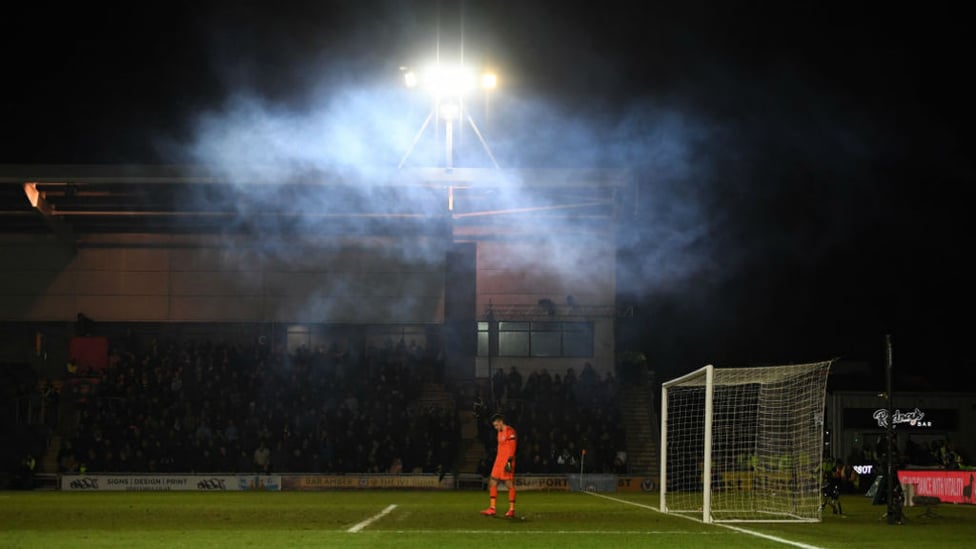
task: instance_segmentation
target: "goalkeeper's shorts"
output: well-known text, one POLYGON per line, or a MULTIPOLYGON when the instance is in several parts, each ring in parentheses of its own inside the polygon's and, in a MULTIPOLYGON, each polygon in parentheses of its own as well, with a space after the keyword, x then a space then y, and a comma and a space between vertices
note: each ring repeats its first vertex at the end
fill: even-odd
POLYGON ((491 474, 491 477, 500 480, 513 480, 515 468, 514 461, 510 471, 506 471, 505 468, 506 461, 502 461, 494 464, 491 474))

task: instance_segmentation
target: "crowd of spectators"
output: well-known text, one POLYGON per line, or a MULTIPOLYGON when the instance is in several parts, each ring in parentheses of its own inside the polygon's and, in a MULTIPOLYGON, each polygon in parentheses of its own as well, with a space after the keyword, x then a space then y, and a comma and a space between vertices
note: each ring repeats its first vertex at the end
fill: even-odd
MULTIPOLYGON (((948 438, 935 438, 927 441, 919 442, 908 435, 904 442, 904 446, 895 456, 895 462, 902 465, 919 467, 942 468, 949 470, 959 469, 965 465, 964 457, 954 442, 948 438)), ((862 447, 854 447, 848 457, 848 463, 868 463, 880 465, 886 463, 887 438, 880 435, 874 445, 867 444, 862 447)))
POLYGON ((258 344, 250 345, 204 341, 155 341, 143 349, 116 347, 92 392, 85 399, 75 435, 63 443, 58 463, 61 472, 106 472, 275 473, 298 472, 334 473, 443 472, 452 464, 460 441, 456 413, 439 408, 413 406, 424 379, 416 373, 431 370, 415 347, 389 342, 384 347, 367 349, 363 356, 336 346, 287 352, 258 344))
POLYGON ((964 466, 964 458, 952 440, 948 439, 933 440, 928 445, 916 443, 909 437, 905 444, 905 462, 910 465, 933 466, 940 466, 949 470, 956 470, 964 466))
POLYGON ((557 373, 552 375, 546 370, 533 371, 523 380, 522 374, 514 367, 496 372, 492 377, 491 395, 476 401, 479 435, 485 446, 485 455, 480 466, 482 474, 488 474, 494 458, 495 434, 490 425, 490 415, 496 411, 503 413, 507 422, 518 430, 517 470, 521 473, 540 474, 560 474, 584 472, 621 474, 627 472, 625 439, 620 410, 616 403, 618 386, 614 375, 608 372, 602 379, 590 363, 585 363, 579 375, 571 367, 561 376, 557 373))
MULTIPOLYGON (((107 368, 77 374, 89 380, 84 391, 74 390, 62 404, 78 406, 74 430, 67 425, 58 458, 59 472, 164 473, 445 473, 455 468, 461 437, 457 408, 421 405, 418 399, 424 380, 440 371, 421 347, 402 342, 367 348, 360 353, 337 346, 299 349, 290 353, 263 343, 248 344, 206 340, 155 340, 139 346, 126 339, 113 342, 107 368)), ((625 439, 617 400, 617 381, 611 372, 601 378, 591 364, 584 363, 579 374, 571 367, 562 375, 539 369, 525 377, 514 367, 498 371, 477 399, 479 437, 485 449, 480 472, 486 475, 496 445, 489 419, 492 412, 499 411, 519 430, 518 471, 526 474, 627 473, 625 439)))
POLYGON ((3 363, 0 369, 0 442, 0 489, 8 487, 27 488, 33 484, 32 477, 36 469, 38 456, 43 456, 48 447, 50 438, 57 424, 58 392, 47 380, 39 379, 35 371, 27 363, 3 363))

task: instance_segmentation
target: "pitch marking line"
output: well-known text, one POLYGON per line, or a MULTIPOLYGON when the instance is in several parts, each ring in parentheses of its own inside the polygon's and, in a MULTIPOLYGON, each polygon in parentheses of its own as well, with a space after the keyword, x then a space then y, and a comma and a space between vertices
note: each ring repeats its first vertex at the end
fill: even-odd
POLYGON ((728 535, 723 533, 713 532, 701 532, 654 530, 643 530, 639 531, 633 530, 523 530, 519 529, 511 530, 481 529, 455 530, 415 529, 409 530, 382 530, 383 533, 398 534, 461 534, 465 535, 488 534, 500 536, 507 535, 517 536, 538 535, 546 536, 590 534, 631 536, 676 535, 700 536, 721 535, 728 535))
POLYGON ((391 504, 379 513, 353 526, 347 530, 347 532, 354 533, 359 532, 371 524, 393 511, 398 506, 395 504, 391 504))
MULTIPOLYGON (((745 534, 770 540, 776 542, 804 549, 823 549, 819 547, 775 536, 738 527, 720 523, 711 523, 711 525, 725 528, 745 534)), ((644 508, 660 512, 659 508, 648 505, 633 502, 608 496, 593 492, 585 492, 588 494, 617 502, 644 508)), ((679 515, 668 515, 671 516, 680 516, 689 520, 697 520, 692 518, 679 515)))

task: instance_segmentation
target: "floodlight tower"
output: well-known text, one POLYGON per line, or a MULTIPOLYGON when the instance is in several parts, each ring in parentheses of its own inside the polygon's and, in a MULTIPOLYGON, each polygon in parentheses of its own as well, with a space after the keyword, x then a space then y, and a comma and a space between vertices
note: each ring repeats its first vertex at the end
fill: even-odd
MULTIPOLYGON (((419 73, 402 66, 405 85, 409 88, 423 87, 432 97, 432 109, 415 137, 413 142, 400 162, 399 167, 403 166, 432 120, 443 120, 445 125, 445 168, 450 169, 454 168, 454 137, 455 121, 459 126, 466 121, 475 133, 495 168, 499 166, 486 141, 471 117, 464 108, 464 98, 477 87, 478 80, 473 69, 463 65, 450 65, 435 63, 419 73)), ((497 75, 491 72, 484 72, 480 78, 480 87, 487 92, 497 87, 498 79, 497 75)))

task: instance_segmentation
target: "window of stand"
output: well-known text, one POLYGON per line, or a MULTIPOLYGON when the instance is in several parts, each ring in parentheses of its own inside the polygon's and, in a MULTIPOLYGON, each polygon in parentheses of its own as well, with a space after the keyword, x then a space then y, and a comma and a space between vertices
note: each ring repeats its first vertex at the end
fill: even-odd
MULTIPOLYGON (((518 321, 517 321, 498 321, 497 350, 493 356, 504 357, 592 357, 594 345, 593 326, 591 322, 518 321)), ((489 334, 490 322, 480 320, 477 324, 478 330, 478 356, 489 356, 489 334)))

